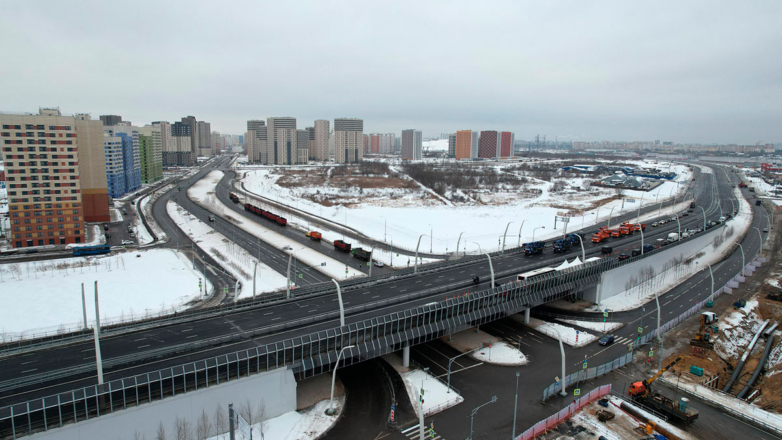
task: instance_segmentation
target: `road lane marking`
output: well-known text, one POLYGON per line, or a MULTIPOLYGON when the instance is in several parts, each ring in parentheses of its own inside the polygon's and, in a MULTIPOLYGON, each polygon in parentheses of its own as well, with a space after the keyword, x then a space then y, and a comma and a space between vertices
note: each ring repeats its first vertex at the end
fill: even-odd
POLYGON ((137 348, 139 349, 151 346, 148 344, 146 345, 138 346, 137 348))
POLYGON ((38 370, 37 368, 33 369, 24 371, 21 372, 21 374, 32 372, 38 370))

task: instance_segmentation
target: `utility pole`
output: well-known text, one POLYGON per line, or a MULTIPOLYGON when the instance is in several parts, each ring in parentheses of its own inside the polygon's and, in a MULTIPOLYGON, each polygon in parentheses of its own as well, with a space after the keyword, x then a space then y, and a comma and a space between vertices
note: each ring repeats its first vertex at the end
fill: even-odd
POLYGON ((98 287, 98 283, 99 282, 95 281, 95 303, 96 321, 94 329, 94 341, 96 357, 97 373, 97 379, 99 385, 103 384, 103 371, 102 358, 100 348, 100 329, 99 306, 98 287))

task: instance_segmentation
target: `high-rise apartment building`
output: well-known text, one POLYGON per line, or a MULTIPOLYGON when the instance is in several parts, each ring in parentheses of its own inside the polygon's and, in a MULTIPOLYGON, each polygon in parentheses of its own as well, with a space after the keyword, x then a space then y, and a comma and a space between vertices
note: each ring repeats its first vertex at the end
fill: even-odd
POLYGON ((370 137, 370 146, 369 146, 371 154, 379 154, 380 152, 381 136, 383 135, 377 134, 371 134, 370 137))
POLYGON ((104 127, 104 134, 107 136, 116 137, 122 140, 122 162, 125 184, 125 193, 129 193, 140 189, 141 185, 141 173, 140 156, 139 135, 138 128, 131 126, 128 122, 124 122, 119 125, 104 127))
POLYGON ((356 163, 363 160, 363 137, 363 120, 356 118, 336 118, 334 121, 334 160, 338 163, 356 163))
POLYGON ((330 120, 315 120, 314 125, 314 135, 313 150, 310 151, 310 155, 312 159, 320 161, 327 161, 330 157, 330 120))
POLYGON ((84 223, 110 221, 104 152, 102 123, 86 114, 63 116, 58 109, 42 109, 36 114, 0 114, 0 157, 4 162, 7 184, 9 211, 11 226, 9 241, 14 248, 77 243, 84 243, 84 223))
POLYGON ((395 134, 391 133, 387 134, 380 134, 380 154, 388 154, 392 153, 394 149, 395 139, 395 134))
POLYGON ((195 164, 192 149, 192 128, 190 124, 180 122, 176 122, 170 125, 171 131, 171 141, 169 147, 169 151, 163 151, 163 155, 164 165, 171 166, 191 166, 195 164))
POLYGON ((171 124, 166 121, 156 121, 152 123, 153 127, 159 128, 161 135, 161 148, 163 156, 163 165, 166 166, 170 165, 166 162, 166 153, 172 151, 173 151, 173 142, 171 132, 171 124))
POLYGON ((181 118, 181 123, 190 126, 190 141, 191 153, 190 164, 194 166, 197 162, 198 148, 198 128, 197 119, 193 116, 189 116, 181 118))
POLYGON ((453 134, 449 134, 448 137, 448 157, 451 158, 455 158, 456 156, 456 135, 455 133, 453 134))
POLYGON ((267 138, 268 128, 265 121, 261 120, 249 120, 247 123, 247 131, 245 135, 245 150, 248 157, 248 161, 252 163, 268 163, 267 158, 267 138))
POLYGON ((307 130, 297 130, 297 154, 295 163, 302 164, 306 164, 309 159, 309 152, 310 132, 307 130))
POLYGON ((209 157, 215 154, 212 149, 211 134, 211 124, 207 122, 203 121, 197 121, 197 128, 198 150, 197 149, 198 156, 205 157, 209 157))
POLYGON ((472 130, 459 130, 456 134, 455 159, 459 160, 466 159, 470 159, 472 156, 472 152, 473 134, 472 130))
POLYGON ((419 130, 410 129, 402 131, 402 160, 422 160, 422 132, 419 130))
POLYGON ((162 179, 162 152, 161 131, 159 127, 155 127, 147 124, 146 126, 138 128, 139 138, 140 171, 141 181, 144 184, 149 184, 162 179))
POLYGON ((122 117, 118 115, 100 115, 99 118, 104 126, 112 126, 117 125, 123 122, 122 117))
POLYGON ((513 155, 513 150, 515 142, 515 134, 511 132, 502 132, 501 134, 500 157, 509 157, 513 155))
POLYGON ((498 157, 500 152, 500 139, 498 131, 488 130, 486 131, 481 131, 479 144, 480 144, 478 155, 479 158, 489 158, 498 157))
POLYGON ((211 136, 211 147, 213 152, 218 155, 222 153, 221 138, 220 133, 215 131, 212 131, 211 136))
POLYGON ((267 119, 267 159, 264 163, 280 165, 288 165, 297 163, 297 146, 296 119, 292 117, 271 117, 267 119))
POLYGON ((104 150, 106 167, 107 187, 109 197, 114 198, 118 198, 127 193, 126 186, 123 162, 123 141, 121 137, 104 134, 104 150))

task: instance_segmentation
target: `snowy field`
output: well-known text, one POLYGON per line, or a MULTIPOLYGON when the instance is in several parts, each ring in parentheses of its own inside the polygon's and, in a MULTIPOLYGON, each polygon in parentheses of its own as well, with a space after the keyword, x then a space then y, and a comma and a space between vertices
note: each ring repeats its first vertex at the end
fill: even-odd
POLYGON ((141 205, 147 200, 149 199, 150 195, 147 195, 138 200, 136 205, 132 208, 136 210, 137 214, 134 218, 133 223, 133 228, 136 234, 136 242, 141 246, 151 244, 154 240, 152 236, 144 225, 139 214, 141 205))
MULTIPOLYGON (((252 256, 243 248, 237 245, 221 234, 215 231, 208 225, 198 219, 171 200, 168 200, 166 207, 169 215, 177 226, 195 242, 198 247, 211 256, 235 278, 241 281, 243 287, 238 298, 252 297, 253 273, 257 259, 252 256)), ((263 263, 259 263, 256 278, 256 294, 285 289, 287 278, 263 263)))
POLYGON ((404 379, 408 395, 417 415, 419 412, 419 399, 420 391, 423 387, 425 399, 423 407, 424 413, 427 417, 445 410, 464 401, 464 398, 452 390, 449 394, 447 385, 425 371, 416 369, 401 374, 402 378, 404 379))
MULTIPOLYGON (((562 342, 573 347, 582 347, 598 339, 598 337, 587 332, 583 331, 579 331, 574 328, 555 323, 547 322, 531 317, 528 324, 524 324, 531 328, 558 341, 558 335, 562 337, 562 342)), ((518 315, 514 315, 511 317, 519 322, 523 323, 523 317, 518 315)))
POLYGON ((293 252, 298 260, 335 279, 342 280, 366 275, 351 267, 347 267, 341 262, 318 252, 276 232, 260 223, 240 217, 232 213, 231 209, 221 202, 214 194, 215 185, 223 178, 223 171, 212 171, 201 179, 188 189, 187 194, 191 200, 213 213, 230 221, 235 225, 263 241, 280 250, 287 248, 292 249, 285 252, 293 252))
POLYGON ((98 281, 99 298, 102 325, 141 318, 146 316, 184 309, 188 303, 199 297, 199 279, 203 276, 192 269, 190 262, 172 250, 157 249, 155 250, 126 252, 109 256, 60 259, 37 262, 6 264, 0 265, 0 298, 4 306, 0 311, 0 331, 5 340, 40 333, 79 328, 83 323, 81 295, 81 283, 85 284, 88 322, 91 326, 95 319, 94 302, 94 282, 98 281))
MULTIPOLYGON (((405 175, 395 181, 399 187, 385 187, 379 184, 373 187, 336 187, 324 184, 307 185, 308 170, 322 170, 323 167, 300 167, 286 168, 287 172, 301 173, 293 179, 290 175, 284 178, 294 183, 282 186, 277 183, 283 176, 270 167, 255 168, 246 172, 242 182, 249 191, 356 229, 377 240, 393 241, 395 245, 413 251, 422 233, 421 248, 442 254, 454 252, 459 235, 463 233, 459 250, 473 253, 499 250, 507 226, 506 248, 533 240, 548 239, 562 234, 562 222, 558 223, 557 230, 553 230, 555 216, 570 215, 570 230, 605 222, 623 212, 636 211, 640 205, 651 206, 684 194, 693 176, 686 166, 674 165, 670 169, 678 173, 675 181, 666 182, 649 192, 622 190, 624 198, 636 199, 635 203, 626 202, 622 209, 622 200, 608 200, 617 194, 616 190, 593 187, 586 189, 588 179, 581 177, 555 178, 550 182, 527 176, 523 195, 518 188, 499 191, 485 190, 476 198, 466 194, 467 202, 457 205, 415 185, 404 186, 405 175), (335 198, 339 203, 319 203, 312 200, 335 198), (566 188, 554 192, 554 185, 563 182, 566 188), (594 206, 602 200, 607 201, 598 208, 594 206)), ((500 172, 509 172, 507 168, 517 163, 492 166, 500 172)), ((392 171, 401 171, 399 167, 391 167, 392 171)), ((327 182, 332 180, 330 173, 327 182)))
MULTIPOLYGON (((275 440, 315 440, 324 435, 338 419, 336 416, 329 416, 324 413, 329 407, 329 400, 323 400, 311 407, 300 411, 292 411, 253 425, 252 432, 244 426, 236 431, 236 440, 264 439, 275 440)), ((339 413, 344 406, 345 400, 344 396, 334 398, 334 409, 339 413)), ((211 437, 207 440, 229 440, 228 433, 211 437)))

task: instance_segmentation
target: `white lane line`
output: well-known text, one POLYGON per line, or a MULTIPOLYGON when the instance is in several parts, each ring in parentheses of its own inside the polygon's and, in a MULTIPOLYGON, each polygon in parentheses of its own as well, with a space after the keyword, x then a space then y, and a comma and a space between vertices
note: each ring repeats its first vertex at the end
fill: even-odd
POLYGON ((141 338, 139 339, 135 339, 134 342, 136 342, 141 341, 147 339, 145 338, 141 338))
POLYGON ((38 369, 36 368, 34 369, 23 371, 20 373, 23 374, 35 371, 38 369))
MULTIPOLYGON (((264 316, 267 316, 272 314, 275 312, 268 312, 270 313, 265 313, 264 316)), ((335 300, 337 300, 336 298, 335 300)))
POLYGON ((275 317, 277 318, 273 318, 272 321, 281 319, 281 317, 275 317))
POLYGON ((148 344, 146 345, 138 346, 137 348, 139 349, 151 346, 148 344))
POLYGON ((189 338, 193 338, 198 336, 195 334, 192 335, 188 336, 187 335, 186 339, 189 338))

